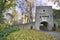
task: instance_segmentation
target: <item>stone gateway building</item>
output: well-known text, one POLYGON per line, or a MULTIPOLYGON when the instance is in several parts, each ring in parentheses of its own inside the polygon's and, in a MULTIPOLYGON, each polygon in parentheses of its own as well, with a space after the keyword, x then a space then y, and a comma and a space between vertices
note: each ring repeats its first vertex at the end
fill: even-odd
POLYGON ((36 9, 36 16, 35 21, 36 19, 35 23, 35 27, 37 30, 41 30, 39 29, 44 30, 52 30, 53 25, 54 27, 53 16, 53 11, 51 6, 37 6, 36 9))
POLYGON ((29 29, 42 30, 52 30, 52 29, 54 26, 53 15, 53 11, 51 6, 37 6, 36 9, 35 18, 35 22, 32 22, 24 24, 20 24, 20 27, 23 29, 29 29))

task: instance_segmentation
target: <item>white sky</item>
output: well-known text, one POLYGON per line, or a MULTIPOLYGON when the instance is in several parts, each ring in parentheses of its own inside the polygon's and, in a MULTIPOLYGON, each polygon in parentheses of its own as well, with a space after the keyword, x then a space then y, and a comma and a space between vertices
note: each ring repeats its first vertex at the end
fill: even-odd
POLYGON ((54 4, 54 1, 50 0, 52 1, 44 0, 35 0, 35 5, 40 6, 38 5, 43 6, 52 6, 53 9, 60 9, 60 8, 57 4, 59 3, 54 4))

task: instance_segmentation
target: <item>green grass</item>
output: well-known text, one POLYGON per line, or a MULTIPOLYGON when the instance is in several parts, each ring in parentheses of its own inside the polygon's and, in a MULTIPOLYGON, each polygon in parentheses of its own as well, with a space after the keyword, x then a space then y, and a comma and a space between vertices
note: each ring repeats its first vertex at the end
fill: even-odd
POLYGON ((54 38, 49 35, 45 33, 34 30, 20 30, 18 26, 15 26, 13 27, 14 26, 10 27, 3 24, 1 25, 0 26, 0 40, 55 40, 55 38, 54 38))
POLYGON ((11 33, 19 30, 19 28, 17 27, 11 27, 3 25, 0 25, 0 40, 7 40, 5 39, 6 37, 7 36, 11 33))
POLYGON ((7 36, 6 39, 7 40, 54 40, 56 39, 47 34, 46 33, 34 30, 19 30, 21 31, 14 32, 7 36))

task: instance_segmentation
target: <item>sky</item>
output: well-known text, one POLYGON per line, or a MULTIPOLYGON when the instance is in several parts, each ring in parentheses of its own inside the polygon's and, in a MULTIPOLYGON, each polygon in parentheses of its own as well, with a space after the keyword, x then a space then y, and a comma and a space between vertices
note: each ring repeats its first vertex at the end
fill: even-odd
POLYGON ((35 0, 35 3, 33 4, 40 6, 38 5, 43 6, 52 6, 53 9, 60 9, 60 8, 57 4, 59 3, 55 3, 54 5, 54 0, 52 1, 53 0, 47 1, 49 0, 35 0))
MULTIPOLYGON (((48 6, 52 6, 53 9, 58 9, 56 10, 60 9, 60 8, 57 4, 59 3, 55 3, 54 5, 54 0, 48 0, 50 1, 46 0, 34 0, 34 6, 48 6)), ((21 12, 22 14, 20 7, 19 9, 16 5, 16 10, 18 11, 19 15, 19 19, 22 17, 21 12)), ((33 9, 34 11, 33 11, 35 14, 35 7, 33 9)), ((18 0, 22 2, 24 0, 18 0)), ((17 4, 19 7, 20 2, 19 4, 17 4)), ((23 9, 23 11, 24 11, 24 10, 23 9)))

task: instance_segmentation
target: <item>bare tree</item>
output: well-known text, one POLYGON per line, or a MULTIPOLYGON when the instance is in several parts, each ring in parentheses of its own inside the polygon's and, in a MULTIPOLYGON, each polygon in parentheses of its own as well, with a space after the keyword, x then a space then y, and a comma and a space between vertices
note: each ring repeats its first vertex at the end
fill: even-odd
MULTIPOLYGON (((33 4, 33 0, 19 0, 16 4, 19 9, 20 7, 22 14, 23 17, 24 14, 28 14, 29 15, 25 15, 29 17, 28 18, 27 20, 30 22, 33 21, 32 12, 33 4)), ((22 19, 23 19, 24 18, 22 18, 22 19)))

